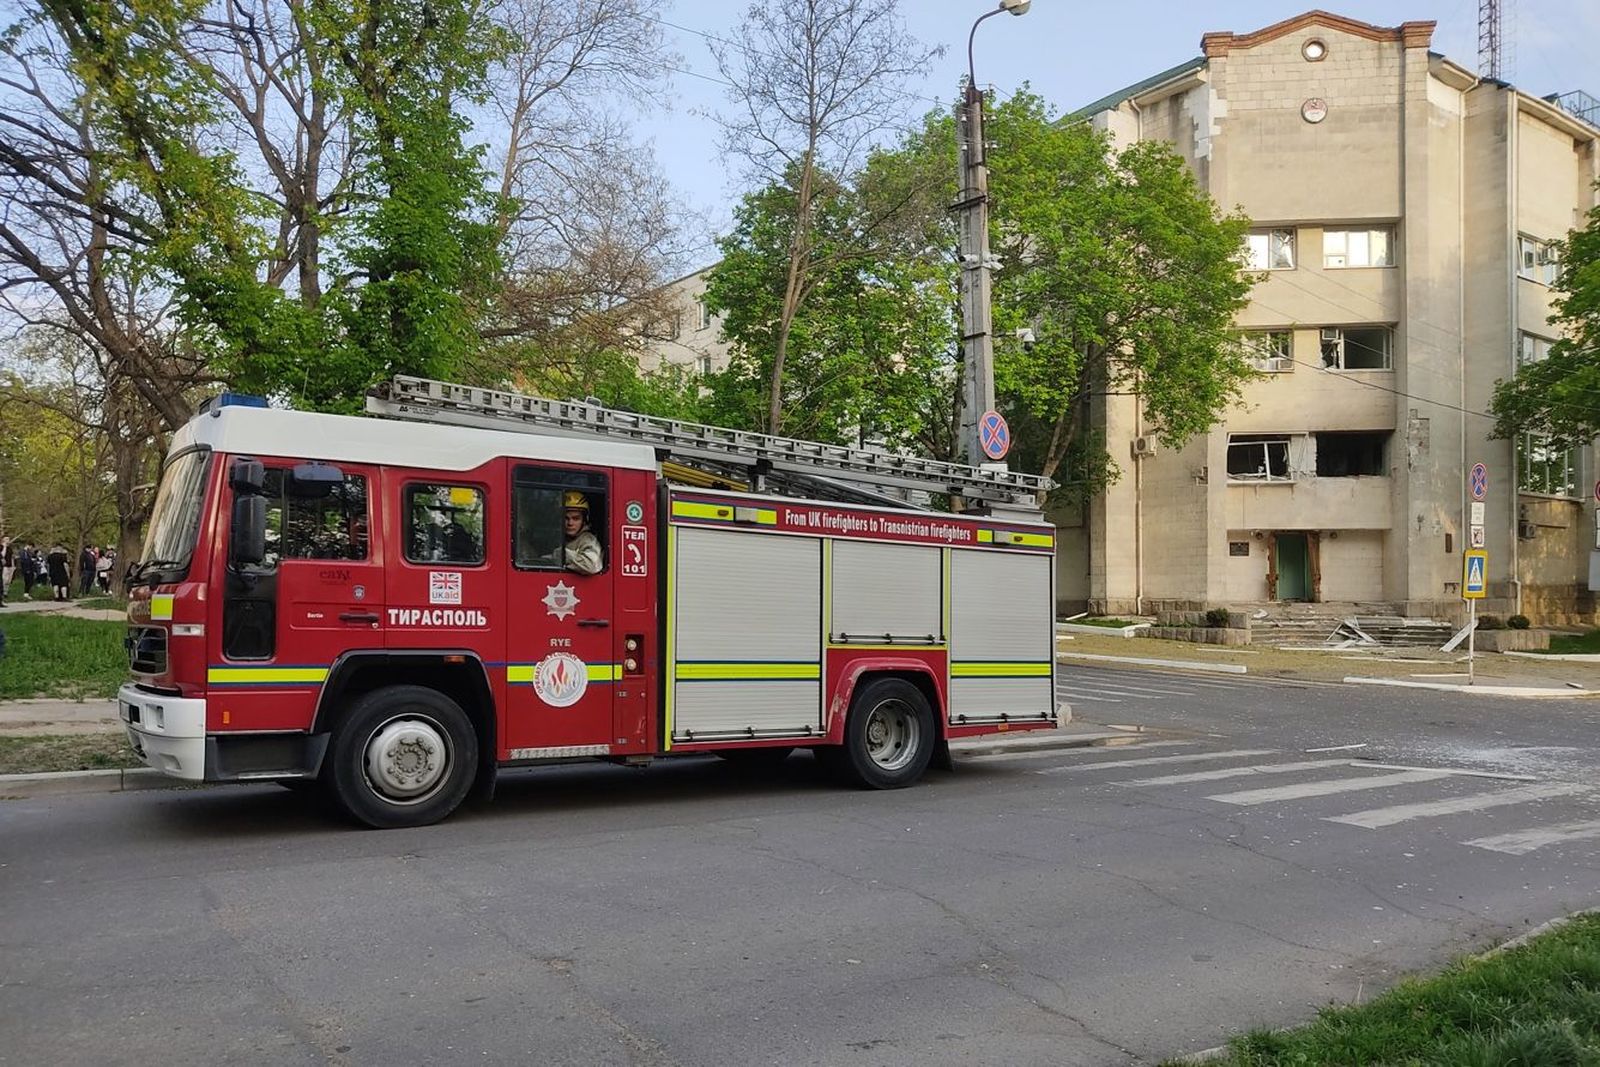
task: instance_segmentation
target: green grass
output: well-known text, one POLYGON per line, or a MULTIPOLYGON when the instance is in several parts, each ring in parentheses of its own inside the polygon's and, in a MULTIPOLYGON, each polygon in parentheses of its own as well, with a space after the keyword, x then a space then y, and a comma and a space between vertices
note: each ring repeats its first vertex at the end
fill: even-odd
POLYGON ((0 609, 0 630, 7 636, 5 656, 0 659, 0 699, 51 697, 74 699, 111 697, 128 675, 128 661, 122 645, 127 626, 123 622, 86 620, 39 613, 6 613, 0 609))
POLYGON ((1600 629, 1595 629, 1583 634, 1574 634, 1552 635, 1548 654, 1600 654, 1600 629))
POLYGON ((86 770, 142 767, 143 763, 134 754, 125 736, 120 731, 74 735, 53 735, 0 737, 0 774, 22 774, 86 770))
POLYGON ((1135 621, 1117 618, 1092 617, 1069 620, 1075 624, 1088 625, 1109 628, 1122 628, 1138 624, 1135 621))
POLYGON ((1228 1056, 1210 1062, 1228 1067, 1379 1067, 1600 1067, 1600 915, 1588 915, 1505 954, 1457 963, 1437 976, 1410 980, 1364 1006, 1325 1008, 1315 1023, 1288 1032, 1253 1032, 1231 1041, 1228 1056))

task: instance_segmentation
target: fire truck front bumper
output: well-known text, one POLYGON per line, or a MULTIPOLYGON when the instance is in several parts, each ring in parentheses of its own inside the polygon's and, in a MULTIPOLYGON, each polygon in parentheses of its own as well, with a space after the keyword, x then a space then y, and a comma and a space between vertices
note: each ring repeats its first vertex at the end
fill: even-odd
POLYGON ((205 776, 206 729, 206 703, 204 699, 182 698, 149 693, 127 683, 118 692, 119 714, 132 747, 148 766, 180 779, 202 781, 205 776))

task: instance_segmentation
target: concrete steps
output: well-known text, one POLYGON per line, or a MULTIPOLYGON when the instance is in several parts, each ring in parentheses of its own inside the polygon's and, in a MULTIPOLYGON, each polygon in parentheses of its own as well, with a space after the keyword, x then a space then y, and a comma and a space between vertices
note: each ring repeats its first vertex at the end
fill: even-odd
POLYGON ((1315 604, 1287 604, 1245 610, 1251 617, 1252 643, 1324 647, 1353 636, 1335 633, 1346 620, 1353 620, 1358 628, 1380 645, 1387 647, 1419 647, 1440 648, 1456 631, 1450 624, 1428 619, 1403 618, 1390 604, 1315 604), (1263 618, 1253 617, 1261 609, 1269 613, 1263 618))

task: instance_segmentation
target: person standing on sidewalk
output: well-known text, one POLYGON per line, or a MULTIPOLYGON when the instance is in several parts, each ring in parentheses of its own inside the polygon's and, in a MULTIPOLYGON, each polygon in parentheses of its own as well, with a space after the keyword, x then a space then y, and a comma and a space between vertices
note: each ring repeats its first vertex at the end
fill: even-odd
POLYGON ((16 571, 15 550, 10 536, 0 537, 0 605, 4 605, 6 596, 16 571))
POLYGON ((88 596, 92 590, 97 566, 97 551, 92 547, 86 544, 81 547, 78 562, 78 582, 80 598, 88 596))
POLYGON ((100 551, 96 565, 96 576, 100 591, 104 594, 110 594, 111 573, 115 563, 116 555, 115 550, 109 546, 100 551))
POLYGON ((31 590, 33 586, 39 579, 39 567, 40 561, 34 545, 29 542, 24 544, 18 558, 18 567, 21 572, 22 580, 22 600, 31 600, 31 590))
POLYGON ((46 559, 46 568, 52 589, 54 600, 62 602, 70 601, 70 591, 69 554, 62 544, 57 542, 52 548, 46 559))

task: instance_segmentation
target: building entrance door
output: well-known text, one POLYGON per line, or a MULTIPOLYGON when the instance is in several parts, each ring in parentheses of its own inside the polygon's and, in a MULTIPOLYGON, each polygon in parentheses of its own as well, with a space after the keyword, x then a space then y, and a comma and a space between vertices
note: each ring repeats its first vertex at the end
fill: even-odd
POLYGON ((1275 540, 1277 584, 1276 599, 1283 601, 1308 601, 1312 599, 1312 589, 1310 561, 1307 536, 1302 533, 1277 533, 1275 540))

